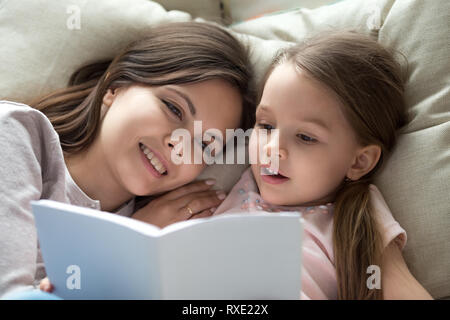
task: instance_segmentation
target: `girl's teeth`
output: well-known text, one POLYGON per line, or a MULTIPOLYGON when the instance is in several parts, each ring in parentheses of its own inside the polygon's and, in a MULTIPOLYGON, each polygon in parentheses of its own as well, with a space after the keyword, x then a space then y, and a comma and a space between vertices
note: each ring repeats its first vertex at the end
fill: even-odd
POLYGON ((262 170, 263 172, 261 173, 268 175, 277 175, 278 173, 274 171, 269 168, 265 167, 263 167, 262 170))

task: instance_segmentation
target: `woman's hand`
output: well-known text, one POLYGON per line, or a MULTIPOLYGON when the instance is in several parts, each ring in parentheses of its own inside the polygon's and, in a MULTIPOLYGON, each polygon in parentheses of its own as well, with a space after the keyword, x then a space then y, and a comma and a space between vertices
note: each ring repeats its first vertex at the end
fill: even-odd
POLYGON ((54 288, 49 279, 46 277, 40 281, 40 290, 46 292, 51 293, 54 289, 54 288))
POLYGON ((208 190, 214 185, 214 180, 207 180, 194 182, 178 188, 167 193, 153 200, 144 207, 140 209, 133 214, 132 218, 152 224, 162 228, 173 223, 194 218, 208 217, 212 214, 218 205, 222 202, 226 195, 223 191, 208 190))

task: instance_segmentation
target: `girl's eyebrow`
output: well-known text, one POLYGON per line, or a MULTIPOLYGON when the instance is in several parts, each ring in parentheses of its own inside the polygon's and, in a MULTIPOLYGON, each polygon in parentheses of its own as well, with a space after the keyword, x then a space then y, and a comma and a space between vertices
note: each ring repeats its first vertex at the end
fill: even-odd
POLYGON ((328 131, 330 130, 329 127, 322 119, 318 118, 308 118, 301 121, 306 122, 307 122, 315 124, 323 128, 328 131))
POLYGON ((269 108, 265 105, 259 105, 256 111, 256 112, 260 111, 258 112, 269 112, 269 113, 271 112, 269 108))
MULTIPOLYGON (((330 128, 326 122, 320 118, 316 118, 313 117, 309 118, 301 119, 302 122, 306 122, 315 124, 323 128, 328 131, 330 131, 330 128)), ((259 110, 260 113, 261 112, 271 113, 271 110, 265 105, 260 105, 257 109, 257 114, 259 110)))
POLYGON ((192 102, 188 96, 180 91, 172 87, 167 87, 168 90, 172 91, 178 95, 183 99, 185 100, 188 105, 191 114, 193 117, 196 113, 196 110, 192 102))
POLYGON ((264 114, 272 114, 272 111, 265 105, 259 105, 256 110, 255 115, 264 114))

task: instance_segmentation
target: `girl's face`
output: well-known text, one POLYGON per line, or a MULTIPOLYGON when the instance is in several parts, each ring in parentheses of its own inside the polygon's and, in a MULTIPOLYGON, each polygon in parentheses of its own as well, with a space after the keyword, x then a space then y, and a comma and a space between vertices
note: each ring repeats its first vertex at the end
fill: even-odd
POLYGON ((131 87, 108 90, 103 100, 105 113, 102 122, 99 139, 95 146, 107 168, 109 173, 116 183, 129 193, 136 195, 153 195, 174 189, 195 179, 206 165, 202 164, 183 164, 177 165, 171 161, 171 153, 173 148, 183 140, 175 141, 171 140, 172 132, 176 129, 187 129, 190 133, 192 150, 190 155, 194 156, 194 143, 199 144, 200 150, 212 141, 194 141, 194 120, 201 121, 202 133, 211 128, 220 130, 224 138, 226 128, 237 128, 240 123, 242 100, 239 91, 222 80, 210 80, 199 83, 178 85, 166 85, 154 87, 136 85, 131 87), (153 158, 150 162, 145 156, 146 148, 153 153, 153 158))
POLYGON ((283 63, 275 68, 266 82, 260 104, 257 109, 256 116, 256 124, 250 142, 253 147, 257 145, 256 129, 279 129, 279 135, 273 134, 268 135, 268 143, 263 146, 266 152, 272 156, 271 152, 278 152, 279 160, 279 173, 285 177, 261 174, 261 161, 252 165, 252 170, 261 195, 265 201, 279 205, 315 205, 334 201, 334 192, 356 163, 355 158, 359 149, 353 130, 343 114, 339 100, 333 92, 311 78, 301 70, 296 70, 292 63, 283 63))

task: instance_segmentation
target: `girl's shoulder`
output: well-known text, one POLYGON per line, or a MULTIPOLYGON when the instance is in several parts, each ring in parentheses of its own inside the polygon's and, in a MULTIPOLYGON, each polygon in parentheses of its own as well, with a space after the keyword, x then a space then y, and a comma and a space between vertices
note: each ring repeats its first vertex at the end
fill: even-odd
POLYGON ((405 246, 407 241, 407 235, 405 230, 401 226, 395 218, 395 217, 384 198, 381 192, 377 186, 373 184, 369 184, 370 192, 370 200, 374 210, 376 220, 379 225, 380 230, 383 242, 384 249, 394 239, 402 250, 405 246))
POLYGON ((388 206, 381 192, 377 186, 373 184, 369 185, 370 194, 370 198, 373 205, 376 210, 380 210, 382 208, 385 213, 387 213, 392 216, 392 215, 388 206))

